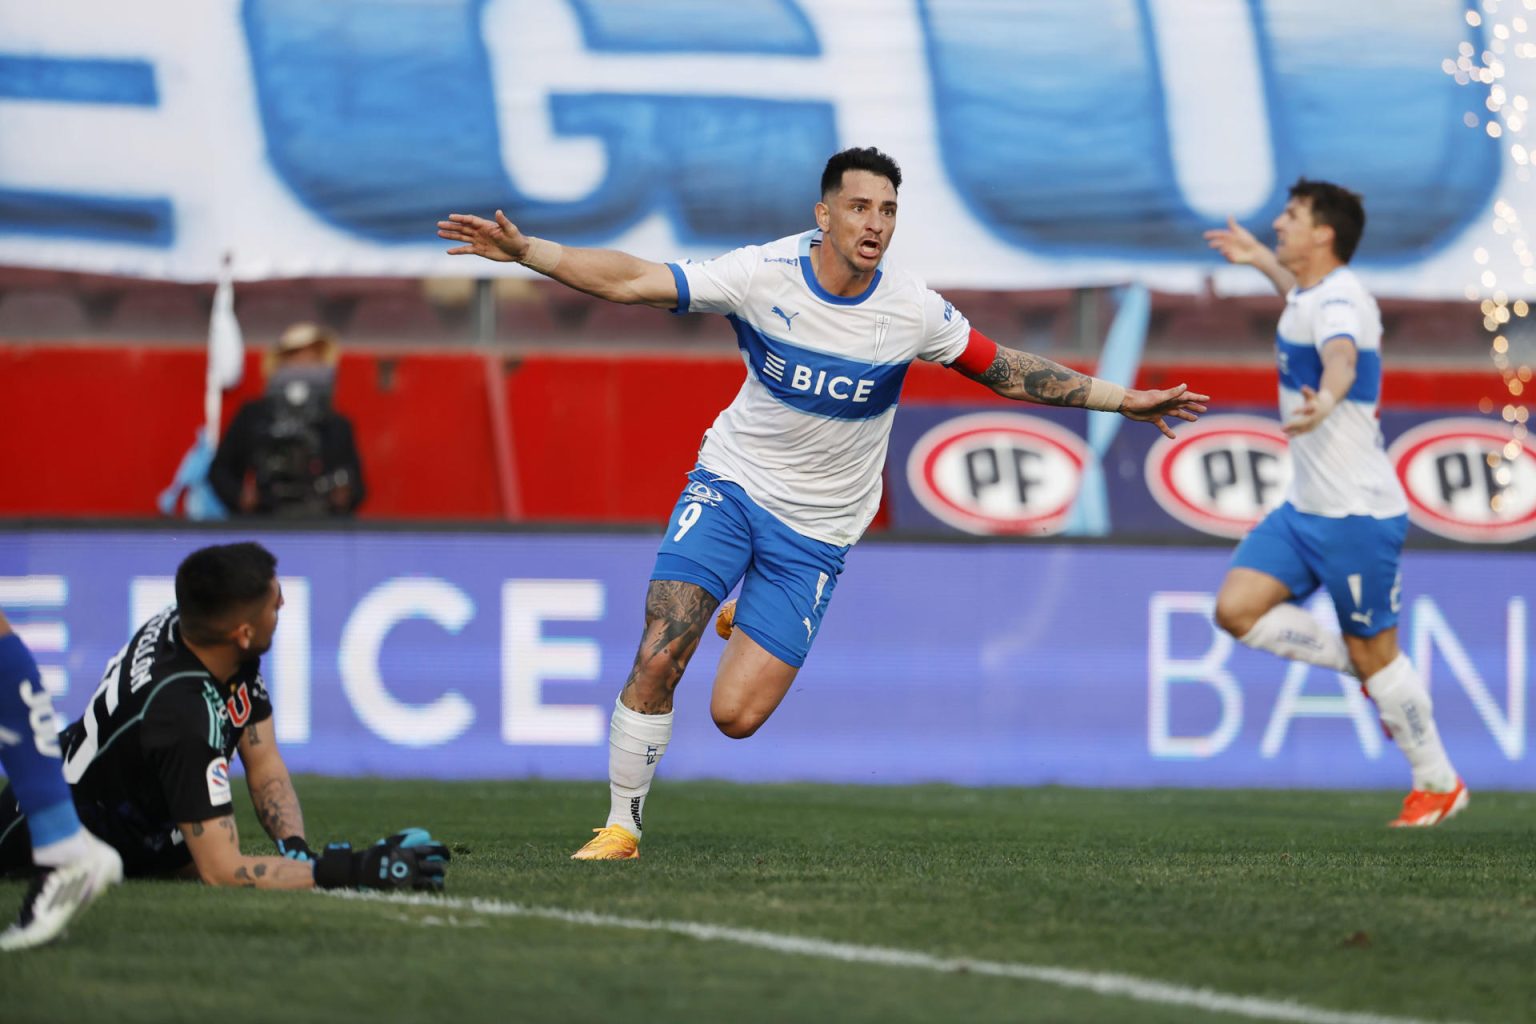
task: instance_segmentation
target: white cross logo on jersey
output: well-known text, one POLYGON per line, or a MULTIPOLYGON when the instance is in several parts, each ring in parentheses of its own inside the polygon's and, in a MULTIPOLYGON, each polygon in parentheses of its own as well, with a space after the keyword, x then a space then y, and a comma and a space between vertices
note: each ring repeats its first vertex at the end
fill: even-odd
POLYGON ((887 315, 877 315, 875 318, 875 346, 877 350, 882 345, 891 326, 892 322, 892 318, 887 315))

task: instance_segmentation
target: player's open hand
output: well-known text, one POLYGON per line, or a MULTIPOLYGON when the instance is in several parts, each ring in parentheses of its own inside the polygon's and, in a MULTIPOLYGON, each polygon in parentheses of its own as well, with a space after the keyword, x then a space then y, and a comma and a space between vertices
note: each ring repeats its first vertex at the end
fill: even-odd
POLYGON ((450 214, 448 219, 437 222, 439 237, 462 244, 446 251, 451 255, 476 255, 498 262, 520 262, 527 254, 531 241, 498 208, 494 221, 468 214, 450 214))
POLYGON ((1268 249, 1253 234, 1229 217, 1226 228, 1211 229, 1203 233, 1209 247, 1216 250, 1228 261, 1235 264, 1254 264, 1268 249))
POLYGON ((1302 385, 1301 390, 1303 402, 1282 426, 1283 432, 1289 436, 1297 436, 1313 430, 1335 407, 1336 401, 1331 393, 1325 391, 1319 392, 1306 385, 1302 385))
POLYGON ((1209 401, 1209 396, 1189 391, 1184 383, 1173 388, 1164 390, 1128 390, 1119 410, 1122 415, 1134 420, 1153 423, 1167 438, 1176 438, 1175 432, 1165 423, 1165 418, 1176 418, 1191 422, 1197 421, 1199 414, 1207 410, 1205 403, 1209 401))

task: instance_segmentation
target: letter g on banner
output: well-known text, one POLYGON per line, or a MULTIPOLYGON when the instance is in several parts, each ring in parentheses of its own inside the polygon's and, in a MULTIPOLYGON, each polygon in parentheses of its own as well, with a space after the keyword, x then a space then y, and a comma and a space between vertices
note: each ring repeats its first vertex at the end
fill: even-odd
MULTIPOLYGON (((561 202, 535 200, 519 189, 504 167, 488 48, 480 31, 487 0, 245 0, 243 16, 270 159, 285 184, 319 217, 356 235, 384 242, 420 242, 445 212, 505 209, 525 230, 577 242, 607 240, 656 211, 668 215, 684 241, 732 244, 802 228, 809 207, 807 188, 838 141, 830 103, 646 92, 668 82, 662 63, 629 94, 549 94, 550 125, 557 134, 595 137, 603 144, 608 172, 588 196, 561 202)), ((680 14, 697 5, 661 0, 645 5, 651 16, 639 22, 612 3, 583 0, 576 7, 588 50, 606 52, 711 51, 779 54, 817 52, 808 24, 793 3, 750 0, 724 7, 708 19, 719 31, 702 33, 680 14)))

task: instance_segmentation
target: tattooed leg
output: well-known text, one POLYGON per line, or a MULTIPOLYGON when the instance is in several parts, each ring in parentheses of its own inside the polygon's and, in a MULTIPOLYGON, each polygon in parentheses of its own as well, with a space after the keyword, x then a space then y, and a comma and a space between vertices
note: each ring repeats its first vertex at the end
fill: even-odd
POLYGON ((673 694, 719 602, 709 592, 694 584, 677 581, 652 581, 647 592, 645 625, 640 645, 620 698, 625 706, 644 715, 670 714, 673 706, 673 694))
POLYGON ((638 856, 637 843, 643 832, 644 804, 660 760, 671 740, 673 693, 719 602, 700 586, 678 581, 651 581, 647 594, 645 628, 632 668, 612 715, 609 739, 610 806, 606 828, 573 855, 575 859, 627 859, 638 856))

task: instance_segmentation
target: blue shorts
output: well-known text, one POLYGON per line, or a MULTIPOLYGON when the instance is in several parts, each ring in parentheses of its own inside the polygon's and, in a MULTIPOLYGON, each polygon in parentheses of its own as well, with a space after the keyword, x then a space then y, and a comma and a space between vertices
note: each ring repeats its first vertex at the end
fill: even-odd
POLYGON ((1288 587, 1294 601, 1301 602, 1323 585, 1333 601, 1342 632, 1361 638, 1373 636, 1398 624, 1401 590, 1400 557, 1407 530, 1407 516, 1378 519, 1366 516, 1328 517, 1301 513, 1287 501, 1269 513, 1242 541, 1233 555, 1231 566, 1257 570, 1278 579, 1288 587))
POLYGON ((848 547, 829 544, 799 534, 752 501, 739 485, 696 467, 676 505, 659 550, 651 580, 693 582, 721 601, 742 580, 734 624, 778 659, 799 668, 805 661, 842 569, 848 547))

